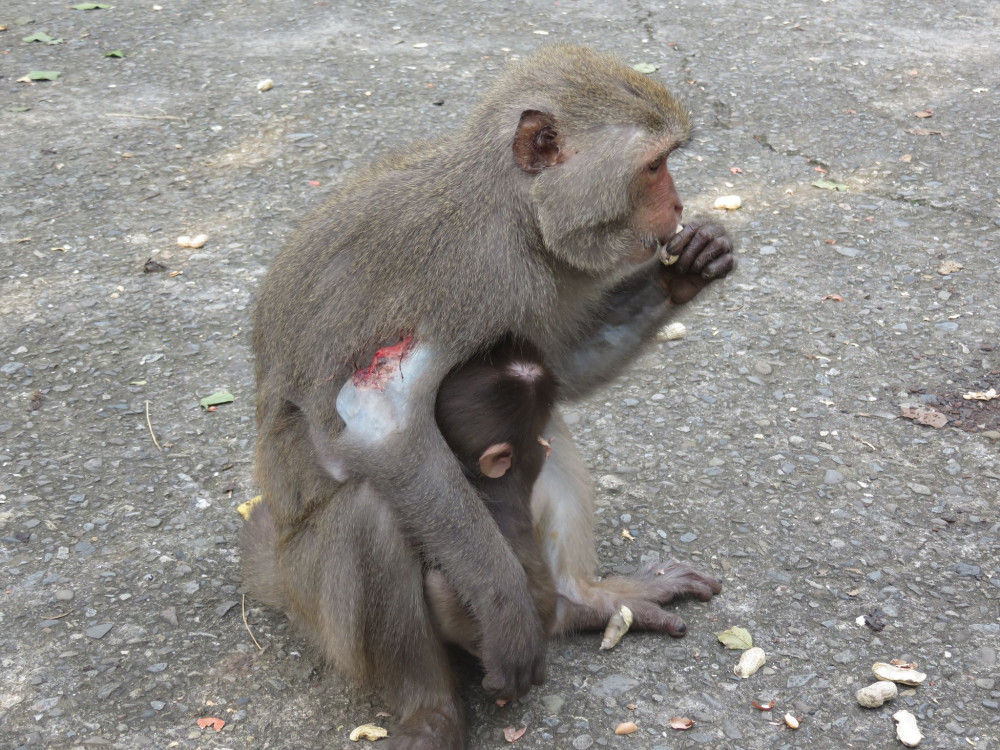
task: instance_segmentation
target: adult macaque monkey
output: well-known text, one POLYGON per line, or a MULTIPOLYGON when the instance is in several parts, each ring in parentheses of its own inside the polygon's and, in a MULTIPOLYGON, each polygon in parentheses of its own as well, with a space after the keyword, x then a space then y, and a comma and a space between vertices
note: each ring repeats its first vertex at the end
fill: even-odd
MULTIPOLYGON (((557 594, 551 572, 536 533, 531 507, 532 489, 552 448, 541 435, 551 416, 557 392, 556 381, 535 348, 528 343, 505 339, 482 355, 473 358, 448 374, 439 389, 435 410, 437 424, 445 440, 458 459, 469 482, 476 489, 527 576, 529 591, 546 634, 551 631, 555 623, 557 594)), ((469 616, 464 602, 440 570, 427 571, 425 589, 431 611, 442 637, 477 655, 481 628, 469 616)))
MULTIPOLYGON (((258 424, 257 473, 268 512, 251 514, 244 543, 247 585, 261 600, 283 608, 344 673, 379 689, 397 716, 388 747, 426 750, 463 748, 463 717, 447 657, 424 593, 426 571, 440 570, 480 627, 478 649, 484 668, 483 686, 492 697, 513 700, 543 679, 547 635, 520 563, 436 426, 434 408, 440 383, 449 371, 507 336, 533 343, 558 380, 561 397, 580 397, 616 376, 675 309, 735 266, 731 243, 720 226, 692 221, 676 232, 682 208, 666 160, 688 137, 688 115, 663 87, 614 58, 576 47, 554 47, 507 69, 456 134, 388 157, 350 182, 296 232, 262 285, 253 315, 258 424)), ((555 632, 600 627, 624 604, 634 612, 633 626, 682 635, 685 623, 659 606, 684 593, 707 600, 721 588, 714 579, 673 561, 647 567, 634 576, 594 580, 593 500, 586 469, 561 419, 555 413, 545 431, 554 448, 534 488, 532 510, 558 592, 555 632)))

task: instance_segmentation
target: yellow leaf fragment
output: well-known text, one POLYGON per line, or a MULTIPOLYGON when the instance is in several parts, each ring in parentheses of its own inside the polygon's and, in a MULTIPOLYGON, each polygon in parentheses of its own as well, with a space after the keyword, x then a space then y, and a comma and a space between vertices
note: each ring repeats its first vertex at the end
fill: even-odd
POLYGON ((692 719, 685 717, 671 717, 669 720, 669 724, 671 728, 681 731, 690 729, 694 726, 694 722, 692 719))
POLYGON ((629 735, 639 730, 637 726, 634 722, 628 721, 630 722, 624 722, 618 725, 615 730, 615 735, 629 735))
POLYGON ((724 631, 716 632, 715 635, 726 648, 737 650, 745 650, 751 648, 753 645, 752 635, 744 628, 734 626, 724 631))
POLYGON ((237 507, 237 511, 245 521, 249 520, 250 514, 256 505, 263 500, 263 495, 258 495, 243 503, 237 507))

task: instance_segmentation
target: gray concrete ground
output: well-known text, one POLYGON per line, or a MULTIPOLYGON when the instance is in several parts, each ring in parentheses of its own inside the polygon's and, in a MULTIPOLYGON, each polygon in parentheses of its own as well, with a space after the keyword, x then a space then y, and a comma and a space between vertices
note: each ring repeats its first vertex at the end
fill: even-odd
POLYGON ((741 270, 686 314, 687 339, 656 343, 631 371, 598 397, 570 407, 569 416, 601 492, 597 533, 603 570, 630 570, 647 558, 674 556, 714 571, 726 588, 711 604, 680 603, 691 632, 682 640, 630 633, 614 651, 598 652, 596 635, 554 642, 548 683, 504 710, 486 702, 471 671, 465 677, 473 748, 505 748, 502 728, 526 726, 523 748, 893 748, 893 710, 912 710, 931 748, 1000 748, 999 401, 966 401, 961 394, 1000 387, 997 139, 1000 132, 1000 6, 993 2, 730 1, 376 2, 113 0, 109 9, 79 11, 49 0, 6 0, 0 10, 0 331, 0 659, 0 744, 4 747, 346 748, 348 731, 385 709, 326 670, 281 617, 248 602, 246 617, 263 651, 253 644, 242 619, 235 506, 256 493, 250 477, 254 432, 247 310, 268 264, 296 221, 350 170, 392 144, 450 130, 506 60, 553 42, 580 42, 661 67, 654 75, 687 100, 699 128, 693 145, 673 166, 690 214, 710 212, 717 195, 739 194, 744 206, 727 217, 743 256, 741 270), (916 660, 929 679, 882 709, 861 709, 853 693, 871 680, 871 663, 895 658, 916 660), (766 667, 747 681, 731 676, 737 653, 723 649, 712 632, 745 626, 769 655, 766 667), (900 404, 928 405, 952 420, 940 430, 900 418, 900 404), (236 402, 206 413, 198 400, 225 386, 236 402), (17 82, 31 71, 60 71, 56 82, 17 82), (178 235, 208 234, 201 249, 178 248, 178 235), (630 737, 614 736, 615 726, 631 719, 640 729, 630 737), (668 728, 675 715, 695 720, 687 733, 668 728), (228 722, 218 733, 195 722, 212 716, 228 722), (845 185, 846 192, 812 187, 819 178, 845 185), (61 44, 21 41, 42 31, 61 44), (782 726, 785 712, 801 719, 798 731, 782 726), (168 270, 143 273, 150 257, 168 270), (775 699, 770 714, 751 704, 775 699))

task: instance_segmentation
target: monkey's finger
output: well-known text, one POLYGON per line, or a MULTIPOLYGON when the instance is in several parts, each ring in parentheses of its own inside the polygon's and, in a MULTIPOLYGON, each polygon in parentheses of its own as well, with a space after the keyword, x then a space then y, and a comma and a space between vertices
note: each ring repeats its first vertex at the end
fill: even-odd
POLYGON ((716 279, 726 276, 736 268, 737 262, 735 255, 731 253, 721 256, 709 263, 701 273, 702 278, 709 279, 716 279))
POLYGON ((712 576, 702 573, 695 569, 685 566, 681 566, 685 569, 679 573, 682 579, 679 585, 685 588, 685 593, 693 594, 704 601, 721 592, 722 586, 720 582, 712 576))
POLYGON ((707 583, 704 583, 700 582, 692 582, 689 584, 688 593, 696 597, 703 602, 711 600, 713 596, 721 590, 721 586, 716 583, 717 588, 713 590, 713 587, 707 583))
POLYGON ((633 611, 633 620, 632 629, 640 629, 667 633, 673 637, 683 637, 687 631, 686 623, 678 616, 668 613, 652 602, 635 602, 629 601, 628 605, 633 611))
MULTIPOLYGON (((689 239, 681 252, 678 260, 670 269, 676 273, 683 274, 691 272, 692 265, 704 248, 718 238, 724 236, 725 232, 721 225, 711 224, 698 226, 694 236, 689 239)), ((686 233, 688 226, 681 233, 686 233)), ((674 250, 670 251, 675 254, 674 250)))
POLYGON ((645 596, 659 604, 665 604, 677 596, 693 595, 705 602, 722 590, 721 583, 713 577, 689 566, 671 561, 667 563, 655 563, 646 567, 641 574, 642 578, 648 582, 649 588, 645 596))
POLYGON ((713 240, 707 245, 703 249, 692 262, 691 273, 697 273, 704 276, 703 270, 711 263, 726 254, 731 252, 731 245, 727 237, 721 237, 713 240))
POLYGON ((661 251, 661 262, 667 265, 672 265, 676 260, 692 238, 697 233, 701 226, 700 222, 694 221, 688 223, 668 241, 661 251), (669 258, 676 259, 670 262, 669 258))

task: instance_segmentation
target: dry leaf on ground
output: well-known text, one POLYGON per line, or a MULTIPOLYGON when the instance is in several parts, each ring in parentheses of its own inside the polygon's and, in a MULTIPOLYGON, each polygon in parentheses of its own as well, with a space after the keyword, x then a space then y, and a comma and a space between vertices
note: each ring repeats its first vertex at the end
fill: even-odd
POLYGON ((504 738, 509 743, 516 743, 525 733, 527 728, 526 725, 519 728, 512 727, 507 727, 503 729, 504 738))
POLYGON ((931 426, 937 429, 945 426, 949 419, 943 414, 929 407, 923 406, 901 406, 901 415, 903 418, 910 419, 920 424, 931 426))

